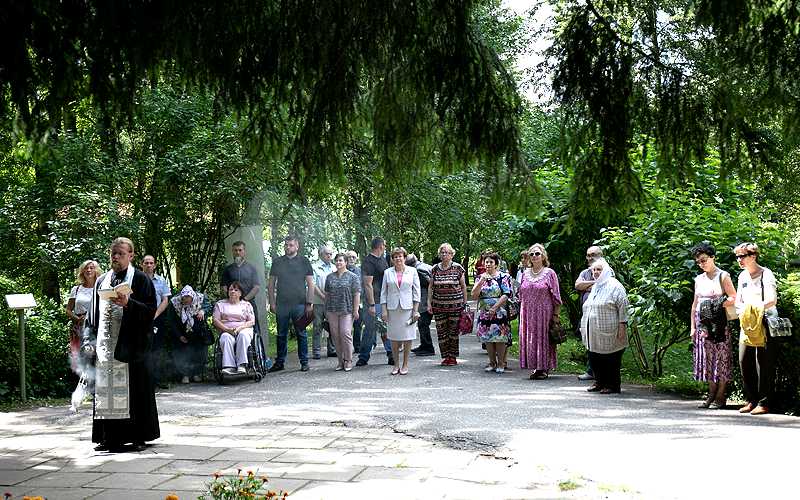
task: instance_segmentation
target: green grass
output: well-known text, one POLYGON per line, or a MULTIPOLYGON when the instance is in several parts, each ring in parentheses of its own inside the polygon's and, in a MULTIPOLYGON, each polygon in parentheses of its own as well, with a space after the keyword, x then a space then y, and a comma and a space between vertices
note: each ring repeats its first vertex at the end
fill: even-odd
POLYGON ((0 402, 0 412, 5 412, 16 411, 35 408, 64 406, 70 404, 70 397, 65 398, 30 398, 23 402, 19 399, 14 399, 4 400, 0 402))
POLYGON ((582 487, 582 485, 575 481, 571 480, 564 481, 559 481, 558 486, 560 491, 570 491, 575 490, 582 487))

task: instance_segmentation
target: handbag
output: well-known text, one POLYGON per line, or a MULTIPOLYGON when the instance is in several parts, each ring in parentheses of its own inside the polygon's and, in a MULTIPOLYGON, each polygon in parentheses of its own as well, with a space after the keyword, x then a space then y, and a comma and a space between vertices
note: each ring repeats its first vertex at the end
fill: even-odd
POLYGON ((200 326, 200 339, 203 345, 209 346, 215 344, 215 339, 213 334, 211 330, 205 322, 200 326))
POLYGON ((567 337, 567 333, 561 324, 560 320, 555 319, 550 322, 548 333, 550 343, 556 345, 561 344, 566 341, 567 337))
POLYGON ((299 332, 303 330, 313 322, 314 316, 313 312, 306 314, 305 313, 295 320, 293 322, 294 327, 296 332, 300 333, 299 332))
MULTIPOLYGON (((515 280, 512 279, 511 288, 511 293, 507 296, 507 300, 504 306, 506 310, 508 321, 510 322, 518 319, 520 311, 520 305, 517 291, 518 289, 518 285, 515 280)), ((496 278, 498 285, 502 292, 502 285, 500 277, 496 278)))
POLYGON ((473 330, 474 314, 471 310, 468 305, 465 305, 464 309, 461 311, 458 323, 458 330, 460 335, 466 335, 472 333, 473 330))
MULTIPOLYGON (((764 329, 767 336, 771 338, 785 337, 789 337, 793 334, 791 330, 792 324, 788 318, 782 318, 775 316, 768 316, 765 311, 763 318, 764 329)), ((762 281, 762 303, 764 300, 763 279, 762 281)))
POLYGON ((788 318, 784 318, 769 316, 764 316, 764 322, 769 338, 784 337, 790 337, 792 334, 792 324, 788 318))

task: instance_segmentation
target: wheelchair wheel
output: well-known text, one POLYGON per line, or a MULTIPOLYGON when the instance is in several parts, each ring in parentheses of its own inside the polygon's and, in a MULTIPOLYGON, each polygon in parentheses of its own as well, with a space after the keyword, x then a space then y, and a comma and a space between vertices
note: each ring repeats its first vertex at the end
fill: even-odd
POLYGON ((222 372, 222 352, 221 347, 218 339, 214 346, 214 377, 218 384, 224 385, 224 376, 222 372))

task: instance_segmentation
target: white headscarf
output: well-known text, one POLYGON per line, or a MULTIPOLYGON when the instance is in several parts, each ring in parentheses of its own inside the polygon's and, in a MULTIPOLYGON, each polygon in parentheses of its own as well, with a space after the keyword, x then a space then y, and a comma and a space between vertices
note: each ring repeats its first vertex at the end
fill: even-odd
POLYGON ((588 301, 593 299, 595 295, 599 294, 601 289, 613 279, 614 279, 615 275, 614 271, 604 258, 600 258, 591 264, 590 268, 594 268, 597 264, 603 264, 603 270, 601 274, 594 282, 587 300, 588 301))
POLYGON ((182 323, 186 325, 189 328, 193 328, 195 315, 202 310, 203 302, 203 295, 196 292, 187 284, 179 293, 177 296, 171 299, 173 306, 180 315, 182 323), (182 298, 189 296, 193 299, 189 304, 183 304, 182 298))

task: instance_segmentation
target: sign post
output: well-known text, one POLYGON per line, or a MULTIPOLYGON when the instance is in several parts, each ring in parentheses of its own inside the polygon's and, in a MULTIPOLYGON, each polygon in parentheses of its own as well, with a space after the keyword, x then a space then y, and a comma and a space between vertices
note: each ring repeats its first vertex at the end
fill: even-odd
POLYGON ((27 397, 26 390, 26 362, 25 339, 25 311, 36 306, 35 300, 32 294, 11 294, 5 296, 8 307, 13 310, 17 310, 18 316, 18 321, 20 340, 20 391, 22 401, 26 401, 27 397))

